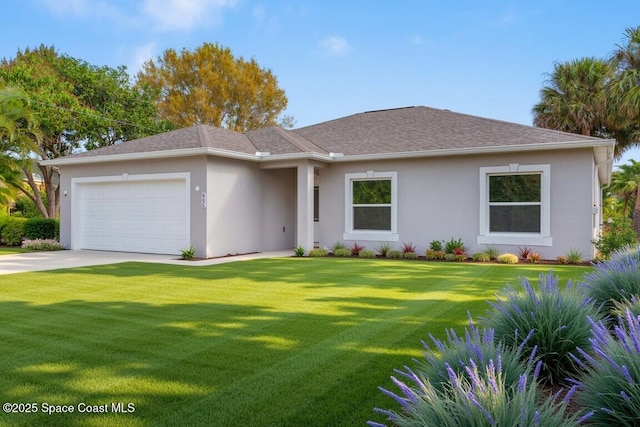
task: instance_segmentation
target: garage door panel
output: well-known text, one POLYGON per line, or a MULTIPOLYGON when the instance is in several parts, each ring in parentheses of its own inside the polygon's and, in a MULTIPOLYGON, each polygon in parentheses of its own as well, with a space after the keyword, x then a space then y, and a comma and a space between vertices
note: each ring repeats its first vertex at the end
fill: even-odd
POLYGON ((139 181, 83 184, 80 200, 80 220, 81 248, 88 249, 157 253, 178 254, 180 250, 189 246, 189 228, 188 191, 186 179, 139 181))

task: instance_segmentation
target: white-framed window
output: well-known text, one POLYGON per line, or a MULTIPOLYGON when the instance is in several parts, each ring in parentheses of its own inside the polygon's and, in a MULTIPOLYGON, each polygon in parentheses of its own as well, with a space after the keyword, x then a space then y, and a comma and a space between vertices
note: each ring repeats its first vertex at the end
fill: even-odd
POLYGON ((353 173, 345 174, 345 227, 344 240, 394 241, 398 241, 397 228, 397 172, 382 172, 368 171, 364 173, 353 173))
POLYGON ((552 242, 550 230, 550 164, 530 165, 509 164, 508 166, 486 167, 480 167, 480 218, 478 244, 505 244, 551 246, 552 242))

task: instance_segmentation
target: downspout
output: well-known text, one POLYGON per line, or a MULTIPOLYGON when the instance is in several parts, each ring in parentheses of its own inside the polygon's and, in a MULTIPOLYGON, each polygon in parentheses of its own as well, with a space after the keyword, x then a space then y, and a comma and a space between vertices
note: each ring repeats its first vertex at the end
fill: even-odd
MULTIPOLYGON (((596 164, 594 170, 594 183, 593 201, 598 200, 600 201, 600 206, 597 206, 594 202, 593 211, 595 225, 594 229, 595 233, 593 233, 592 238, 595 239, 598 237, 603 220, 602 203, 603 205, 602 190, 601 185, 598 185, 599 177, 599 168, 613 162, 614 158, 614 148, 612 148, 607 150, 607 159, 596 164), (599 192, 599 197, 597 192, 597 191, 599 192)), ((595 255, 595 246, 594 251, 593 255, 595 255)), ((606 183, 610 185, 610 182, 606 183)))

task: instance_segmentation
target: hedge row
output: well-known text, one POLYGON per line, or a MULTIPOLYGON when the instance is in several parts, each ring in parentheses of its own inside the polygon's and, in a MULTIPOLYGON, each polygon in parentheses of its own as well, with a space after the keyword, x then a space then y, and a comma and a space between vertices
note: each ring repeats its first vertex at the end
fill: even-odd
POLYGON ((31 218, 27 219, 18 217, 4 217, 0 219, 0 240, 5 244, 11 246, 16 246, 21 244, 23 239, 59 239, 59 220, 55 219, 39 218, 31 218))

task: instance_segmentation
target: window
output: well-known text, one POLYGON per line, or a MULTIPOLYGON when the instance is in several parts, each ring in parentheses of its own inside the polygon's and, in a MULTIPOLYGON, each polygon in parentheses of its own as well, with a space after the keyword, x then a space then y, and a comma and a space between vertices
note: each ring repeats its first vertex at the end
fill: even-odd
POLYGON ((528 165, 510 164, 509 166, 480 168, 480 233, 478 237, 478 243, 491 244, 523 244, 551 246, 550 230, 550 208, 549 204, 550 196, 550 165, 528 165))
POLYGON ((314 222, 319 222, 319 188, 318 186, 314 186, 314 207, 313 212, 314 218, 314 222))
POLYGON ((365 173, 351 174, 345 174, 345 240, 366 240, 397 241, 396 196, 396 172, 377 172, 369 171, 365 173))

